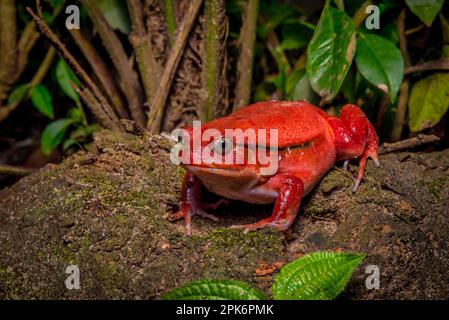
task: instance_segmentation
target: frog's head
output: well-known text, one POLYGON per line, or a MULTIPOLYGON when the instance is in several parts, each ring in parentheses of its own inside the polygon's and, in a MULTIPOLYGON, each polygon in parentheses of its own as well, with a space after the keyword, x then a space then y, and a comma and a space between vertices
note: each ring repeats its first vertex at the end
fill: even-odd
POLYGON ((180 154, 181 163, 185 169, 192 173, 205 183, 212 183, 217 182, 228 185, 231 188, 240 186, 260 180, 267 176, 273 175, 277 169, 277 163, 273 170, 267 170, 267 168, 273 167, 273 159, 278 160, 277 151, 258 144, 257 135, 251 137, 247 131, 245 136, 241 136, 242 130, 222 130, 208 126, 206 125, 199 128, 191 127, 184 128, 178 140, 182 145, 182 150, 180 154))

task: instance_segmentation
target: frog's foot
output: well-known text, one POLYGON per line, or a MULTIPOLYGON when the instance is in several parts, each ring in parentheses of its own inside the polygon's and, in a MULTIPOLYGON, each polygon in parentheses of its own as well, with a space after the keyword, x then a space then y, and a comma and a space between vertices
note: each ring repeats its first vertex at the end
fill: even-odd
POLYGON ((208 210, 209 209, 215 210, 221 205, 225 205, 229 203, 229 201, 223 198, 222 198, 215 203, 205 203, 201 202, 200 205, 201 208, 204 209, 208 210))
POLYGON ((187 203, 183 203, 180 208, 178 212, 176 214, 169 216, 169 220, 171 221, 175 221, 184 219, 185 222, 186 232, 189 236, 191 233, 191 223, 192 217, 196 215, 199 216, 210 219, 216 222, 218 222, 219 218, 215 216, 206 212, 201 208, 197 205, 187 203))
POLYGON ((271 228, 280 231, 284 231, 288 229, 293 222, 296 216, 304 190, 303 182, 297 177, 289 175, 283 175, 275 178, 277 182, 282 184, 278 192, 278 196, 276 200, 272 215, 268 218, 262 220, 255 223, 243 225, 235 225, 230 228, 244 229, 246 232, 266 228, 271 228))
POLYGON ((235 225, 231 226, 231 228, 238 229, 244 229, 245 234, 246 233, 250 231, 253 231, 265 228, 270 228, 274 229, 278 231, 284 231, 289 228, 289 227, 293 221, 296 214, 294 214, 293 216, 292 214, 292 219, 282 219, 274 220, 270 217, 271 218, 264 219, 255 223, 249 224, 239 225, 235 225))

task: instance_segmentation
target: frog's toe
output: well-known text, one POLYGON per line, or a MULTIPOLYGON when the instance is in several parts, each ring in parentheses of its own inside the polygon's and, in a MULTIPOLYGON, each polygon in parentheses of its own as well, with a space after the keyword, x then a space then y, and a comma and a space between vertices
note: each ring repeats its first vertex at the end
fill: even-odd
POLYGON ((240 225, 235 225, 231 226, 231 228, 238 229, 244 229, 245 234, 246 233, 250 231, 253 231, 261 229, 268 228, 274 229, 278 231, 284 231, 289 228, 290 224, 290 221, 283 219, 273 220, 269 218, 256 222, 256 223, 240 225))
POLYGON ((194 214, 191 216, 196 215, 200 216, 206 218, 207 218, 216 222, 220 221, 219 220, 219 218, 214 215, 208 213, 201 209, 197 208, 194 210, 194 214))

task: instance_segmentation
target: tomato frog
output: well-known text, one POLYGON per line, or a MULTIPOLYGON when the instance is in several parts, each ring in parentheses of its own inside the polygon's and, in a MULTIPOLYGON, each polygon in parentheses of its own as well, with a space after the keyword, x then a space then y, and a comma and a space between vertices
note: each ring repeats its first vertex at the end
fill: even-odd
MULTIPOLYGON (((200 131, 202 135, 212 130, 213 134, 208 134, 188 156, 182 157, 181 164, 187 171, 183 182, 180 208, 171 220, 184 219, 187 233, 191 234, 191 218, 195 215, 217 220, 217 218, 204 210, 216 207, 226 201, 220 201, 216 204, 203 204, 199 199, 202 185, 212 192, 224 198, 258 204, 274 203, 274 208, 270 217, 251 224, 233 226, 249 231, 268 227, 283 231, 289 228, 296 216, 302 197, 308 194, 337 161, 345 161, 345 169, 349 160, 359 159, 359 172, 352 189, 356 191, 363 177, 366 162, 369 157, 379 166, 377 153, 378 139, 373 127, 359 107, 349 104, 342 107, 339 117, 329 115, 322 110, 304 101, 269 101, 256 103, 240 109, 229 115, 201 125, 200 131), (262 164, 258 154, 250 151, 258 148, 276 155, 277 166, 275 172, 268 172, 266 161, 262 164), (265 134, 274 128, 277 134, 277 141, 275 145, 268 138, 258 139, 261 131, 265 134), (204 158, 204 154, 212 154, 212 150, 216 152, 221 160, 228 154, 231 161, 213 161, 204 158), (256 133, 256 143, 249 133, 237 142, 236 137, 228 134, 227 130, 231 132, 256 133), (239 156, 243 161, 235 161, 239 156)), ((179 153, 186 155, 184 147, 192 147, 193 127, 186 127, 181 136, 184 150, 179 153)))

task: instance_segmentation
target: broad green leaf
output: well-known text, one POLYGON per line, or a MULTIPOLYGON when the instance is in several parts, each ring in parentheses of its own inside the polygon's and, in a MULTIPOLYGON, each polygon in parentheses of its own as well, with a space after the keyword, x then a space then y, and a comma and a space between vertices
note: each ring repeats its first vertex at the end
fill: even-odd
POLYGON ((343 12, 336 9, 330 6, 326 6, 323 12, 307 49, 307 74, 311 87, 322 97, 327 101, 332 100, 338 92, 343 82, 351 64, 355 53, 356 45, 356 39, 355 28, 350 17, 343 12))
POLYGON ((48 90, 44 85, 40 84, 32 88, 31 93, 31 99, 33 103, 34 106, 43 114, 52 119, 54 118, 54 110, 53 106, 52 99, 48 90))
POLYGON ((417 16, 428 26, 431 26, 436 16, 440 11, 443 5, 444 0, 406 0, 406 2, 411 11, 417 16))
POLYGON ((14 103, 20 103, 25 97, 27 93, 29 88, 29 84, 23 84, 18 86, 10 93, 7 104, 10 105, 14 103))
POLYGON ((164 300, 265 300, 266 298, 262 293, 242 282, 231 280, 201 280, 192 282, 181 287, 174 289, 166 294, 161 298, 164 300))
POLYGON ((319 102, 319 96, 314 92, 309 83, 309 81, 305 73, 303 73, 295 85, 290 95, 291 100, 296 101, 303 100, 313 104, 318 104, 319 102))
POLYGON ((41 138, 41 147, 42 151, 45 155, 49 155, 63 140, 68 127, 75 122, 73 119, 60 119, 51 123, 45 128, 41 138))
POLYGON ((126 2, 121 0, 96 0, 97 3, 100 9, 103 13, 109 25, 114 29, 118 30, 127 35, 131 32, 131 25, 129 16, 126 4, 126 2))
POLYGON ((415 83, 411 91, 409 102, 409 126, 411 131, 418 132, 433 126, 438 123, 447 111, 449 107, 449 73, 435 73, 415 83))
POLYGON ((272 291, 274 299, 279 300, 323 300, 336 298, 343 290, 347 284, 353 272, 364 258, 364 255, 359 254, 328 252, 314 252, 316 253, 306 254, 301 258, 284 266, 275 277, 272 291))
POLYGON ((383 91, 390 95, 392 101, 394 101, 397 93, 402 82, 404 74, 404 64, 402 55, 399 49, 391 42, 383 38, 376 35, 360 33, 357 45, 357 51, 355 59, 359 72, 371 83, 383 91))
POLYGON ((75 75, 63 59, 60 59, 57 64, 56 69, 56 76, 58 84, 67 96, 77 103, 81 102, 78 94, 73 87, 72 83, 79 85, 79 82, 75 75))

